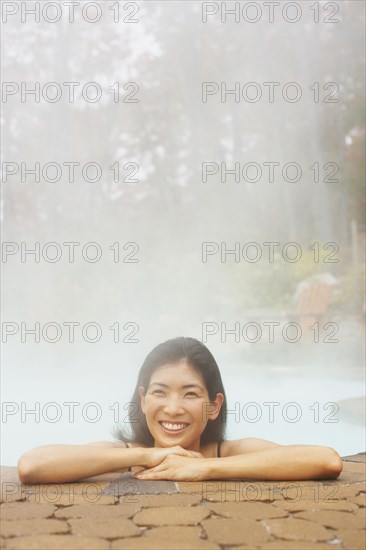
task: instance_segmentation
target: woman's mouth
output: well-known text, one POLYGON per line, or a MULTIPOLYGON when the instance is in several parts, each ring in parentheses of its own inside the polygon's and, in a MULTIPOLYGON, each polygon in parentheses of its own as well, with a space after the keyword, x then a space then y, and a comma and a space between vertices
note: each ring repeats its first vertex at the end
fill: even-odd
POLYGON ((159 421, 159 423, 162 427, 164 431, 170 434, 176 434, 180 433, 186 429, 189 425, 188 423, 173 423, 161 421, 159 421))

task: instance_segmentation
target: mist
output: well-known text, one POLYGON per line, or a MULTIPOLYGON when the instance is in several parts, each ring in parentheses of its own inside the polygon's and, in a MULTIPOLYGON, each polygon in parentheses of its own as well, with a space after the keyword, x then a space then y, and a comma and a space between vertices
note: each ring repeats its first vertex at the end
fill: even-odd
POLYGON ((65 2, 33 16, 25 11, 36 3, 19 1, 17 13, 3 12, 2 194, 3 464, 15 465, 19 455, 31 447, 53 443, 84 443, 110 438, 113 427, 126 419, 127 409, 144 358, 155 345, 175 336, 191 336, 206 343, 218 362, 229 401, 228 436, 235 437, 262 437, 285 444, 298 443, 334 446, 342 455, 364 451, 365 206, 364 193, 364 47, 365 9, 362 1, 318 2, 318 13, 301 1, 301 14, 282 2, 271 18, 268 3, 153 1, 123 3, 99 2, 100 13, 83 1, 71 16, 65 2), (330 288, 330 298, 304 309, 298 303, 302 292, 316 283, 330 288), (272 420, 265 402, 277 403, 272 420), (231 16, 222 10, 239 4, 240 9, 231 16), (70 402, 79 403, 70 417, 70 402))

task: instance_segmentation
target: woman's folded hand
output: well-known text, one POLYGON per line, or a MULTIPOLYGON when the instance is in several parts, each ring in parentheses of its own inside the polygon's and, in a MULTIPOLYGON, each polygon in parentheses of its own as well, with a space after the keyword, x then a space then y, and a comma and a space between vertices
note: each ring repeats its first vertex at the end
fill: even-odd
POLYGON ((139 472, 134 472, 133 475, 136 479, 147 480, 165 480, 188 481, 200 481, 207 479, 205 466, 208 461, 203 456, 199 457, 200 453, 196 453, 192 456, 181 454, 175 454, 171 453, 158 465, 139 472))
POLYGON ((146 462, 140 466, 147 468, 152 468, 162 463, 168 456, 172 455, 195 459, 200 458, 204 458, 200 452, 193 451, 185 449, 178 445, 171 447, 163 448, 155 447, 146 449, 146 462))

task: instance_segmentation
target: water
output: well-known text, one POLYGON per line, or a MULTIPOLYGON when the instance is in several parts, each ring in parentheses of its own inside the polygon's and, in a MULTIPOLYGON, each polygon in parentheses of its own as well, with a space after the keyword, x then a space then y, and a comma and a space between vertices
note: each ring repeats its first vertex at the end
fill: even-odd
POLYGON ((345 399, 358 398, 364 395, 364 383, 361 377, 349 380, 326 377, 324 372, 315 377, 313 373, 300 372, 297 376, 290 373, 291 369, 284 368, 277 370, 271 370, 264 376, 249 377, 242 389, 238 385, 235 375, 227 373, 226 380, 228 402, 235 405, 231 407, 235 412, 228 424, 228 438, 255 437, 267 439, 283 444, 304 444, 323 445, 333 447, 343 456, 365 450, 365 429, 363 417, 358 415, 356 423, 337 402, 345 399), (240 422, 232 420, 238 420, 239 410, 241 415, 240 422), (272 402, 272 417, 270 413, 271 407, 272 402))
MULTIPOLYGON (((365 396, 364 380, 361 369, 345 372, 335 372, 331 378, 328 372, 310 369, 295 370, 285 367, 260 369, 246 365, 245 369, 231 367, 223 368, 221 372, 228 401, 228 420, 227 439, 251 437, 266 439, 285 445, 294 444, 325 445, 335 448, 341 456, 365 451, 365 427, 362 414, 350 416, 342 406, 338 410, 336 402, 365 396)), ((80 444, 102 440, 112 440, 111 431, 116 421, 125 419, 127 412, 126 406, 132 395, 137 374, 128 376, 128 381, 122 373, 110 372, 106 366, 95 376, 95 369, 91 369, 87 375, 79 369, 53 369, 51 380, 46 370, 38 368, 36 380, 33 368, 16 373, 16 369, 4 376, 7 390, 6 398, 3 402, 3 415, 1 465, 15 466, 19 456, 27 450, 42 445, 61 443, 66 444, 80 444), (4 415, 4 407, 13 414, 4 415), (37 410, 36 414, 26 411, 37 410)))

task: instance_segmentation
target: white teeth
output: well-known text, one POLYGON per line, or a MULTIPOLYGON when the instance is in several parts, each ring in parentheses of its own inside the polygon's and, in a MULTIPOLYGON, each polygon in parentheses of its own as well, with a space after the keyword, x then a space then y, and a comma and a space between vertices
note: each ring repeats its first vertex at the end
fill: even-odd
POLYGON ((174 424, 163 422, 161 422, 162 426, 167 429, 170 430, 175 430, 177 431, 182 429, 186 427, 186 424, 174 424))

